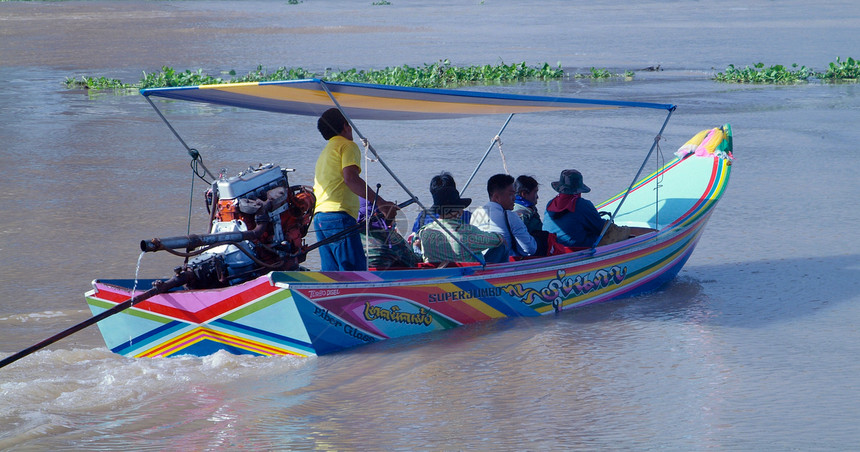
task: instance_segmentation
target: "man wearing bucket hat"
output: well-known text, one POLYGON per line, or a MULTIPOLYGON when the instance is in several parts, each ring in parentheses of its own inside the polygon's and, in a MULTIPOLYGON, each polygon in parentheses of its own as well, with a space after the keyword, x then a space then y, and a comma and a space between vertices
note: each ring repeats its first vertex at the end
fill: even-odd
MULTIPOLYGON (((582 174, 574 169, 566 169, 561 172, 559 180, 551 183, 552 188, 559 193, 547 204, 543 226, 544 230, 555 235, 558 243, 568 247, 592 247, 599 236, 607 220, 602 219, 592 202, 582 198, 581 194, 591 192, 590 188, 584 184, 582 174)), ((602 245, 625 239, 629 234, 629 229, 611 224, 609 229, 601 241, 602 245)))
POLYGON ((438 213, 438 221, 431 222, 421 228, 418 233, 425 262, 473 262, 477 261, 470 251, 477 253, 504 244, 504 240, 501 234, 483 231, 468 223, 464 223, 461 218, 465 207, 470 206, 471 198, 461 198, 456 188, 452 187, 442 187, 432 193, 433 199, 433 210, 438 213))
MULTIPOLYGON (((420 240, 418 237, 418 232, 423 226, 433 222, 440 215, 437 211, 437 206, 432 206, 427 212, 421 211, 416 218, 413 225, 411 233, 407 239, 413 246, 413 250, 420 255, 420 240)), ((432 196, 436 191, 446 187, 450 187, 456 189, 456 183, 451 173, 445 171, 432 177, 430 181, 429 190, 432 196)), ((470 219, 470 212, 467 210, 463 210, 460 220, 463 222, 468 223, 470 219)))
MULTIPOLYGON (((439 174, 431 178, 429 186, 429 191, 432 195, 436 191, 442 188, 447 187, 457 188, 456 183, 451 173, 446 171, 444 171, 439 174)), ((419 213, 414 222, 411 232, 417 234, 418 230, 425 225, 433 222, 434 218, 438 218, 438 214, 432 206, 429 212, 419 212, 419 213)), ((464 210, 461 218, 463 222, 469 222, 470 218, 470 213, 468 210, 464 210)))

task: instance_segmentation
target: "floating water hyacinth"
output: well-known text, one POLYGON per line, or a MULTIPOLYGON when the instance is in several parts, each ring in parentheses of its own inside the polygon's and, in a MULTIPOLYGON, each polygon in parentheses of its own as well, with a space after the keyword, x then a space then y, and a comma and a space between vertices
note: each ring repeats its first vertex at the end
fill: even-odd
POLYGON ((782 65, 774 65, 766 68, 764 64, 760 62, 751 67, 747 66, 741 70, 732 64, 727 67, 725 72, 716 73, 713 79, 717 81, 733 83, 789 84, 802 83, 814 79, 830 82, 842 81, 855 82, 860 78, 860 62, 850 57, 844 61, 838 56, 835 62, 829 63, 827 71, 817 72, 805 66, 800 66, 795 63, 789 68, 782 65))
MULTIPOLYGON (((499 83, 533 79, 545 80, 563 78, 565 74, 560 64, 554 67, 547 63, 537 66, 527 66, 525 62, 510 64, 468 66, 462 67, 452 65, 448 59, 417 67, 407 65, 385 68, 381 70, 364 70, 352 69, 341 71, 327 70, 319 74, 300 68, 290 68, 282 67, 270 72, 261 65, 246 75, 237 77, 235 71, 226 72, 229 77, 215 77, 204 73, 202 69, 179 71, 167 66, 162 67, 160 72, 144 73, 141 81, 135 84, 126 84, 119 80, 105 77, 93 77, 67 78, 64 83, 68 88, 87 89, 134 89, 199 85, 320 78, 329 81, 351 82, 420 87, 452 87, 480 83, 499 83)), ((592 69, 593 78, 605 77, 601 71, 608 73, 605 69, 599 70, 592 69)))
POLYGON ((845 61, 841 61, 840 57, 837 57, 836 62, 831 62, 826 72, 825 71, 820 77, 829 81, 835 81, 839 80, 844 81, 857 81, 860 77, 860 61, 854 59, 850 57, 845 61))

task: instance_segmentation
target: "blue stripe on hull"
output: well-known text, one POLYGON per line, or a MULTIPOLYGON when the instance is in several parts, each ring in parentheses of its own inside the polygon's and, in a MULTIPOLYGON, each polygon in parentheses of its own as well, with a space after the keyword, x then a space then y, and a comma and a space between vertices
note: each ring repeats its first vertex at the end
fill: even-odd
POLYGON ((162 337, 171 336, 190 325, 186 323, 178 321, 172 321, 158 328, 149 331, 139 336, 111 348, 113 352, 127 356, 133 355, 134 351, 143 348, 149 348, 150 344, 158 343, 162 337))
POLYGON ((268 331, 237 323, 222 319, 211 321, 209 325, 240 333, 244 335, 273 342, 290 349, 294 348, 298 348, 304 351, 312 353, 312 344, 289 337, 281 335, 268 331))

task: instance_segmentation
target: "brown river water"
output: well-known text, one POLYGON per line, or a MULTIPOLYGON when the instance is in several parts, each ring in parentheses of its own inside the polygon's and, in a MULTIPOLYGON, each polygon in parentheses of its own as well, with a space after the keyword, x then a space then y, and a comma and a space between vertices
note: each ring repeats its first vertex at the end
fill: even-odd
MULTIPOLYGON (((293 6, 284 1, 180 1, 0 2, 0 356, 8 356, 89 317, 83 295, 94 278, 134 278, 141 239, 186 233, 191 199, 191 232, 202 232, 206 222, 200 180, 192 188, 187 153, 140 95, 66 90, 61 83, 68 76, 101 75, 133 82, 164 65, 213 73, 290 66, 314 70, 419 65, 448 58, 456 65, 560 62, 571 73, 594 67, 637 71, 634 80, 532 82, 474 88, 493 91, 671 103, 678 105, 660 144, 665 159, 697 131, 730 122, 734 128, 736 161, 729 187, 683 272, 659 292, 538 319, 511 319, 382 343, 319 358, 258 358, 220 353, 204 358, 126 359, 108 351, 94 326, 0 370, 0 450, 295 450, 491 450, 606 449, 851 450, 860 443, 860 246, 856 232, 860 219, 860 85, 811 83, 789 86, 728 85, 709 79, 729 64, 802 64, 821 70, 838 56, 860 58, 860 4, 853 1, 545 1, 392 2, 306 0, 293 6), (662 72, 640 71, 660 64, 662 72)), ((663 113, 628 111, 516 117, 502 139, 510 173, 536 175, 545 201, 561 167, 582 169, 596 202, 627 186, 662 123, 663 113)), ((210 169, 234 173, 261 161, 296 168, 292 183, 309 183, 320 143, 313 120, 191 104, 164 103, 162 109, 186 141, 199 150, 210 169)), ((464 182, 505 118, 488 117, 459 121, 357 124, 400 177, 424 200, 428 178, 445 169, 464 182)), ((406 196, 378 164, 368 163, 365 173, 386 198, 402 201, 406 196)), ((158 254, 142 258, 141 278, 167 277, 178 261, 158 254)), ((503 167, 494 151, 466 194, 484 203, 482 181, 503 167)))

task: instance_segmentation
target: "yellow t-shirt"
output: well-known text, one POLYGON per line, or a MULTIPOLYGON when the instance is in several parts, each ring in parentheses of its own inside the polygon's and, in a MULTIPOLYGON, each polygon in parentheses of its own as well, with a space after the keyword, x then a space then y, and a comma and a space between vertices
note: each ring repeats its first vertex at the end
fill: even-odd
POLYGON ((354 165, 361 169, 361 153, 356 143, 338 135, 329 140, 318 158, 315 168, 314 187, 314 193, 316 197, 315 212, 346 212, 354 218, 358 218, 359 206, 359 197, 349 189, 345 183, 342 172, 344 168, 354 165))

